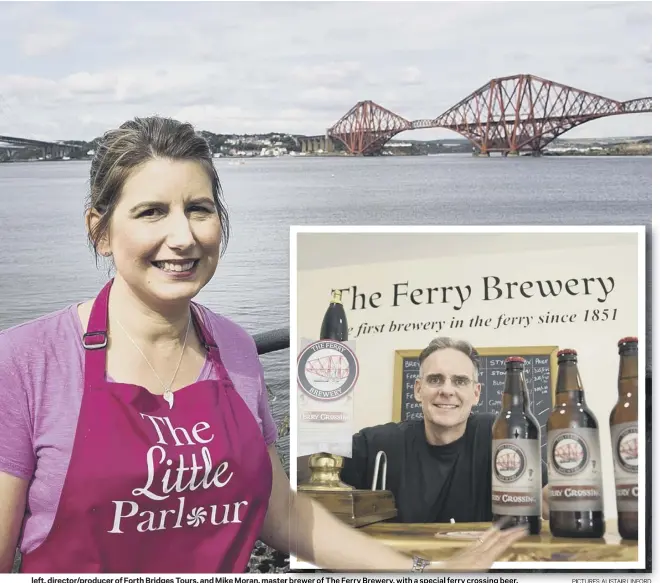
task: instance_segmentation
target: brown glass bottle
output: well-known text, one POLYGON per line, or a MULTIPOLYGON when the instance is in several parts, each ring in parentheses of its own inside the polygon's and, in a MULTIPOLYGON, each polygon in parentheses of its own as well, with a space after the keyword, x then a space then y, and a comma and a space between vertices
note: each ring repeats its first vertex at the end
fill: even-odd
POLYGON ((618 347, 620 358, 618 381, 619 398, 610 415, 610 425, 618 517, 618 528, 621 538, 629 540, 637 540, 638 536, 638 400, 638 339, 634 337, 627 337, 619 340, 618 347))
POLYGON ((531 535, 540 534, 541 525, 542 485, 540 426, 530 409, 529 398, 524 376, 524 359, 520 357, 510 357, 505 360, 506 373, 501 410, 493 425, 491 462, 493 522, 505 518, 509 519, 511 525, 527 525, 531 535))
POLYGON ((323 319, 320 334, 320 340, 333 340, 343 342, 348 341, 348 329, 346 313, 341 302, 342 298, 342 294, 340 290, 333 290, 331 300, 323 319))
POLYGON ((547 423, 548 443, 548 476, 550 529, 553 536, 576 538, 601 538, 604 532, 602 470, 597 420, 586 404, 583 387, 577 364, 576 350, 566 349, 558 352, 558 376, 555 394, 555 404, 547 423))

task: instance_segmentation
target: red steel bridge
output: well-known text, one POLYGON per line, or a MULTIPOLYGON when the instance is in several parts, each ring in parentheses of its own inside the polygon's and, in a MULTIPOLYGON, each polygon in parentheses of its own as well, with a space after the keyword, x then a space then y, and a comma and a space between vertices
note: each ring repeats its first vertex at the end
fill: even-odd
POLYGON ((425 128, 449 129, 467 138, 472 144, 476 153, 483 155, 499 152, 505 155, 529 152, 539 156, 543 148, 563 133, 592 120, 610 116, 652 111, 652 97, 647 97, 625 101, 615 100, 531 75, 522 74, 493 79, 436 118, 410 121, 372 101, 360 101, 327 131, 327 136, 342 143, 350 154, 357 155, 377 154, 388 141, 400 132, 425 128))

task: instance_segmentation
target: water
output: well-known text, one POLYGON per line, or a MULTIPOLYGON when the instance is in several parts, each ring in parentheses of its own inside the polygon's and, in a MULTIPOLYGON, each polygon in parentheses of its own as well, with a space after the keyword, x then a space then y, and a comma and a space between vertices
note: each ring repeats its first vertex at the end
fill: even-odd
MULTIPOLYGON (((456 225, 646 225, 650 234, 651 216, 651 157, 555 158, 474 158, 468 155, 449 155, 435 157, 250 159, 242 165, 230 165, 228 160, 216 161, 229 209, 232 231, 227 252, 214 278, 197 298, 210 308, 231 318, 252 333, 288 326, 289 258, 289 225, 367 224, 456 225)), ((107 272, 97 268, 87 246, 83 220, 89 162, 67 162, 0 164, 0 234, 3 250, 0 262, 0 330, 95 295, 106 280, 107 272)), ((281 421, 288 413, 288 350, 262 357, 268 383, 276 397, 272 405, 276 420, 281 421)), ((288 438, 279 445, 288 460, 288 438)), ((651 332, 649 316, 647 330, 649 361, 651 332)), ((650 282, 647 289, 650 316, 650 282)))

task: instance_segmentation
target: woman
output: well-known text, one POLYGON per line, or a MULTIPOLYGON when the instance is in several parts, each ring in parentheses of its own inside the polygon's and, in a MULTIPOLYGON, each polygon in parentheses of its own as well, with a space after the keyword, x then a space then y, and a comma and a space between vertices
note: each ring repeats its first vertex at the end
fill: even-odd
MULTIPOLYGON (((229 222, 208 145, 189 125, 160 117, 130 121, 104 135, 90 168, 91 191, 85 218, 94 254, 110 258, 117 273, 93 300, 72 306, 0 333, 0 571, 9 571, 17 543, 23 554, 21 572, 211 573, 244 571, 256 539, 330 570, 412 571, 411 559, 340 523, 319 505, 292 491, 275 450, 276 429, 268 406, 263 374, 253 341, 238 325, 191 301, 211 279, 228 241, 229 222)), ((461 570, 488 568, 501 552, 525 534, 520 530, 493 530, 465 553, 443 565, 414 560, 414 569, 461 570)))

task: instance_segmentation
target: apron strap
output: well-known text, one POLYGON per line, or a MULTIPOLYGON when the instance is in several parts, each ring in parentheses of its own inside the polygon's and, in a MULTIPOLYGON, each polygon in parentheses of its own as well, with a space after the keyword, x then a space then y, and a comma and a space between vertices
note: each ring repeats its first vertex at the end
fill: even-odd
MULTIPOLYGON (((82 342, 85 349, 85 366, 84 375, 85 390, 103 387, 106 381, 107 348, 108 340, 108 309, 110 289, 114 280, 112 278, 104 287, 98 295, 93 304, 88 323, 87 330, 83 335, 82 342)), ((191 301, 192 321, 200 339, 208 353, 220 381, 231 380, 222 362, 217 344, 205 325, 200 306, 191 301)))
POLYGON ((207 329, 204 322, 201 307, 194 302, 191 302, 192 320, 194 326, 200 339, 207 350, 214 348, 218 349, 213 337, 207 329))
POLYGON ((191 306, 193 317, 193 322, 200 338, 210 357, 212 365, 215 369, 219 381, 223 382, 228 387, 233 387, 233 383, 222 361, 219 349, 213 337, 205 325, 201 307, 197 304, 191 301, 191 306))
POLYGON ((112 278, 100 292, 93 304, 88 323, 87 330, 83 336, 82 341, 85 352, 84 384, 86 390, 102 387, 105 381, 106 361, 108 338, 108 305, 109 295, 113 280, 112 278))

